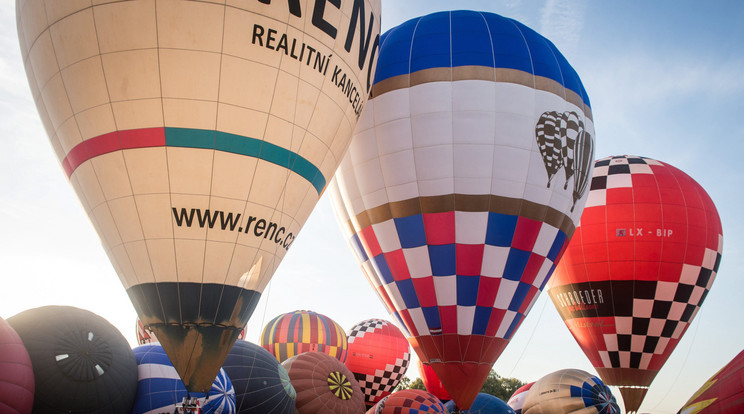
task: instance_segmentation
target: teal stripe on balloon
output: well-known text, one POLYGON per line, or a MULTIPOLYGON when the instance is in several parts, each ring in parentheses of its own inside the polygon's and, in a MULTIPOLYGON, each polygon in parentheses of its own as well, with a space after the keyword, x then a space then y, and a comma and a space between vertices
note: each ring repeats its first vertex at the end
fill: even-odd
POLYGON ((191 148, 210 149, 258 158, 291 170, 304 178, 312 184, 320 195, 325 187, 326 180, 321 171, 312 163, 298 154, 277 145, 257 139, 218 131, 183 128, 165 127, 165 134, 166 146, 191 148))

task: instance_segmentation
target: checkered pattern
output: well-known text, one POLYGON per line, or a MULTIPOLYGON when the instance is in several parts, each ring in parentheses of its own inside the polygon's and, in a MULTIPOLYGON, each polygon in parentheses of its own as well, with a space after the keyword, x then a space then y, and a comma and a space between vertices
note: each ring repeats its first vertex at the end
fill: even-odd
POLYGON ((350 331, 347 337, 348 344, 354 343, 356 337, 363 338, 367 332, 371 333, 380 330, 385 326, 389 324, 386 321, 379 319, 371 319, 363 322, 354 326, 350 331))
POLYGON ((354 374, 364 394, 366 403, 370 406, 392 392, 406 372, 410 363, 410 349, 407 341, 399 329, 390 322, 379 319, 369 319, 356 324, 349 332, 347 341, 349 345, 348 352, 347 365, 354 374))
POLYGON ((551 283, 558 297, 551 295, 562 316, 596 368, 625 368, 658 371, 676 346, 705 299, 715 278, 721 259, 723 239, 720 221, 715 206, 703 189, 685 173, 667 164, 648 158, 633 156, 615 156, 596 161, 587 204, 575 235, 576 242, 569 247, 551 283), (584 309, 560 301, 561 293, 580 292, 588 288, 602 290, 611 297, 584 309))
POLYGON ((563 145, 561 149, 562 159, 562 164, 564 168, 566 177, 566 184, 563 188, 567 188, 568 179, 574 174, 574 152, 577 139, 584 131, 584 125, 575 112, 565 112, 562 114, 560 126, 561 141, 563 145))
POLYGON ((582 124, 582 129, 579 134, 576 141, 573 169, 574 173, 574 189, 572 194, 573 202, 571 211, 575 210, 576 203, 583 197, 587 190, 588 183, 590 179, 592 163, 594 156, 594 141, 590 132, 584 129, 582 124))
POLYGON ((604 349, 597 349, 604 368, 660 369, 666 359, 666 348, 672 340, 675 346, 698 311, 713 283, 721 257, 722 240, 717 251, 706 249, 706 259, 702 266, 685 265, 679 283, 650 281, 644 282, 636 281, 637 285, 651 285, 637 287, 634 292, 628 292, 632 299, 629 315, 623 315, 623 307, 616 307, 621 310, 615 317, 615 332, 603 334, 604 349))
POLYGON ((565 130, 563 125, 563 115, 555 111, 551 111, 542 113, 535 127, 536 138, 540 152, 542 156, 548 176, 548 181, 547 186, 549 187, 553 176, 554 176, 564 163, 563 158, 564 151, 561 137, 565 137, 565 130))
POLYGON ((661 162, 651 159, 643 157, 622 156, 601 159, 595 162, 590 188, 590 192, 585 208, 607 204, 607 191, 612 189, 629 188, 633 186, 632 176, 643 174, 655 174, 650 166, 664 166, 661 162))
POLYGON ((380 398, 392 392, 404 375, 407 370, 410 363, 410 353, 405 353, 404 357, 396 360, 394 364, 387 364, 384 370, 375 370, 375 375, 367 375, 358 373, 354 373, 355 378, 359 384, 365 397, 365 401, 369 404, 373 404, 380 400, 380 398))
POLYGON ((360 242, 369 258, 365 265, 374 268, 367 274, 376 275, 373 283, 381 294, 388 297, 398 318, 413 336, 442 334, 485 335, 510 339, 543 288, 554 268, 554 263, 565 247, 566 235, 556 228, 544 223, 522 217, 486 212, 452 212, 422 214, 401 218, 397 218, 369 226, 358 233, 360 242))
POLYGON ((569 179, 574 176, 574 188, 572 193, 573 201, 571 212, 575 207, 576 203, 585 193, 593 156, 593 140, 590 132, 585 130, 584 125, 578 114, 572 111, 561 113, 551 111, 542 113, 535 127, 535 135, 548 177, 547 188, 553 177, 563 166, 566 180, 564 184, 564 189, 568 188, 569 179))
POLYGON ((428 413, 432 414, 437 413, 443 414, 449 412, 442 403, 434 396, 426 391, 413 389, 408 389, 397 392, 386 397, 376 404, 371 410, 374 414, 421 414, 428 413))

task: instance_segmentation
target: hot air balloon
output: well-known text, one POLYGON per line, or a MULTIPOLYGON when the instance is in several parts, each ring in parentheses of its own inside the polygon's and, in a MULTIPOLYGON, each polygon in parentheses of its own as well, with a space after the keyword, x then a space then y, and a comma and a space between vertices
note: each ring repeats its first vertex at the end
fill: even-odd
POLYGON ((637 156, 613 156, 596 161, 587 204, 576 233, 552 279, 549 294, 566 325, 605 383, 619 387, 627 412, 637 412, 649 386, 679 341, 702 304, 715 278, 720 261, 723 244, 722 228, 716 208, 704 189, 684 172, 664 162, 637 156))
POLYGON ((174 412, 177 403, 181 403, 184 397, 188 396, 199 399, 199 406, 204 414, 236 414, 235 394, 232 384, 225 371, 221 369, 214 381, 209 393, 188 393, 167 355, 159 344, 147 344, 135 348, 133 352, 137 361, 139 374, 137 393, 133 414, 150 414, 174 412))
POLYGON ((338 203, 347 211, 336 216, 350 218, 341 228, 352 228, 363 269, 389 310, 410 334, 409 340, 419 357, 433 368, 459 407, 469 408, 495 362, 534 303, 577 224, 585 203, 593 156, 593 122, 588 99, 579 77, 551 42, 520 23, 494 14, 469 11, 439 12, 403 23, 381 36, 380 56, 371 98, 362 114, 350 147, 336 174, 338 203), (566 115, 568 125, 581 120, 582 133, 558 126, 548 146, 539 132, 544 113, 566 115), (564 145, 574 145, 565 155, 574 161, 564 161, 564 145), (572 174, 555 174, 561 168, 572 168, 572 174), (551 153, 540 151, 552 145, 551 153))
POLYGON ((517 389, 512 395, 506 403, 514 410, 516 414, 521 414, 524 404, 526 397, 534 382, 531 382, 517 389))
POLYGON ((15 331, 4 319, 0 318, 0 412, 11 414, 28 414, 32 412, 35 385, 32 364, 28 353, 21 339, 15 331))
POLYGON ((399 413, 422 414, 428 413, 445 414, 450 413, 442 402, 438 400, 435 396, 428 392, 416 389, 406 389, 395 392, 384 398, 373 407, 366 412, 369 414, 395 414, 399 413))
POLYGON ((574 413, 589 414, 593 413, 604 414, 621 414, 620 408, 610 390, 599 378, 581 370, 571 369, 557 371, 547 375, 535 382, 528 392, 522 410, 522 414, 567 414, 574 413))
POLYGON ((114 1, 41 3, 37 1, 16 0, 18 34, 30 87, 55 153, 99 235, 104 248, 143 323, 155 332, 189 391, 208 391, 230 348, 251 315, 262 292, 318 200, 341 159, 371 88, 379 42, 380 0, 345 0, 313 2, 249 1, 244 2, 184 1, 114 1))
POLYGON ((678 414, 721 414, 739 412, 744 412, 744 351, 742 351, 725 366, 704 383, 700 388, 685 404, 678 414))
POLYGON ((289 376, 284 368, 273 355, 258 345, 238 339, 232 348, 223 366, 235 389, 236 407, 238 414, 294 414, 296 393, 290 382, 289 376))
POLYGON ((87 310, 66 306, 45 306, 24 311, 8 319, 8 323, 18 334, 28 351, 36 380, 33 405, 33 411, 37 413, 97 413, 101 412, 131 414, 137 388, 137 364, 129 345, 118 329, 101 317, 87 310))
POLYGON ((452 398, 445 388, 432 367, 427 364, 425 364, 418 358, 418 370, 425 387, 427 391, 435 396, 440 400, 446 402, 452 399, 452 398))
MULTIPOLYGON (((469 409, 465 413, 472 414, 515 414, 515 410, 506 403, 497 397, 486 393, 479 393, 469 409)), ((451 412, 458 412, 454 401, 449 401, 444 406, 451 412)))
POLYGON ((346 335, 340 325, 327 316, 311 311, 298 310, 293 312, 285 313, 276 317, 266 324, 261 335, 261 346, 274 355, 278 361, 282 362, 291 357, 302 353, 312 351, 325 353, 337 359, 343 363, 346 359, 348 345, 346 335))
POLYGON ((346 365, 352 372, 358 382, 365 397, 365 403, 370 407, 393 391, 406 372, 410 363, 410 347, 405 337, 397 327, 390 322, 380 319, 368 319, 357 324, 350 330, 347 338, 348 346, 346 365))
POLYGON ((364 397, 359 386, 352 373, 342 362, 325 353, 309 351, 292 357, 282 363, 288 373, 292 385, 295 389, 297 394, 296 410, 298 414, 332 413, 337 414, 358 414, 364 410, 364 397))

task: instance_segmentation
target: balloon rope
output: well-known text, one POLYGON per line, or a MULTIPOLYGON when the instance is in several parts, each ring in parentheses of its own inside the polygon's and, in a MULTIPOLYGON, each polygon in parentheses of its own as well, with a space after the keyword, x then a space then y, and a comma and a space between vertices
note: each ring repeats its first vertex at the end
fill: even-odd
MULTIPOLYGON (((266 290, 267 290, 265 298, 265 304, 263 312, 261 324, 259 328, 261 331, 265 325, 264 325, 266 313, 268 305, 272 281, 270 280, 269 282, 266 290)), ((260 341, 260 335, 259 337, 259 343, 260 341)))
POLYGON ((526 351, 526 350, 531 342, 534 335, 541 320, 547 303, 550 300, 548 299, 543 302, 543 305, 541 309, 540 314, 534 327, 533 328, 527 343, 522 349, 522 351, 512 368, 507 377, 511 377, 518 364, 522 358, 526 351))
POLYGON ((664 402, 678 381, 681 373, 687 363, 689 357, 692 349, 695 342, 699 327, 701 323, 702 315, 702 308, 701 306, 698 308, 697 317, 698 322, 695 326, 691 342, 686 354, 683 362, 681 365, 673 383, 669 386, 665 394, 656 405, 650 412, 654 413, 657 412, 657 408, 664 402))

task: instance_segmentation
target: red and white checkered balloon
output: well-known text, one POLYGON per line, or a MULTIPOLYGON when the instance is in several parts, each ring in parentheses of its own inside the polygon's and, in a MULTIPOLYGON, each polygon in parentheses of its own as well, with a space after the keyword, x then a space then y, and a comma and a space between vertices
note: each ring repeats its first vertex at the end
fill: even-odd
POLYGON ((666 163, 644 157, 630 156, 615 156, 596 161, 587 204, 576 232, 550 282, 550 297, 573 335, 604 381, 609 385, 619 386, 628 411, 637 411, 649 386, 678 343, 702 304, 715 278, 720 263, 723 244, 722 227, 715 205, 702 187, 685 173, 666 163))

